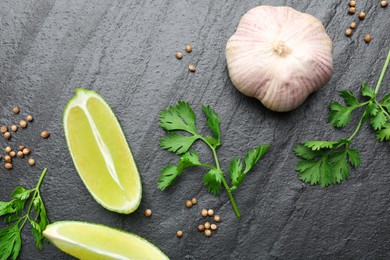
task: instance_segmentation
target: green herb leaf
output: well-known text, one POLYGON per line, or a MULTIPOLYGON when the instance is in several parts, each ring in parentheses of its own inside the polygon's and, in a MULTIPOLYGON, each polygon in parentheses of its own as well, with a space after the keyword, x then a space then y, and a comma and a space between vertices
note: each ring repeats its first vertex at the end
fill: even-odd
POLYGON ((390 93, 387 93, 383 98, 380 104, 384 107, 386 108, 387 112, 390 112, 390 93))
POLYGON ((339 142, 323 141, 308 141, 303 144, 303 145, 308 148, 312 149, 313 151, 317 151, 323 149, 329 148, 330 149, 334 147, 334 146, 339 144, 339 142))
POLYGON ((269 149, 270 146, 268 145, 263 145, 265 146, 259 145, 256 148, 250 149, 244 158, 245 163, 245 167, 244 174, 248 173, 265 154, 269 149))
POLYGON ((318 156, 322 155, 322 152, 317 150, 314 150, 305 146, 304 144, 298 144, 293 150, 294 153, 299 157, 303 159, 311 160, 312 159, 318 156))
POLYGON ((380 141, 386 141, 390 140, 390 123, 386 123, 383 127, 383 128, 378 130, 376 134, 376 139, 378 139, 380 141))
POLYGON ((355 149, 347 148, 346 150, 348 158, 348 162, 355 168, 356 168, 360 167, 361 161, 359 152, 355 149))
POLYGON ((347 124, 350 120, 350 118, 352 111, 356 108, 354 107, 344 106, 337 102, 332 102, 329 107, 330 111, 329 123, 336 127, 341 128, 347 125, 347 124))
POLYGON ((210 107, 211 106, 206 106, 202 105, 202 109, 205 114, 207 118, 207 120, 206 122, 209 127, 216 138, 217 142, 213 145, 216 147, 220 145, 220 120, 218 116, 210 107))
POLYGON ((347 90, 342 90, 341 92, 340 90, 340 95, 344 100, 347 105, 351 106, 355 106, 359 105, 357 99, 351 91, 347 90))
POLYGON ((375 91, 374 89, 368 86, 366 82, 363 82, 361 90, 362 96, 368 97, 373 99, 376 96, 375 91))
POLYGON ((233 157, 231 162, 230 165, 229 171, 231 180, 232 180, 232 184, 237 187, 241 184, 243 178, 242 176, 239 180, 239 178, 241 175, 243 176, 243 166, 241 162, 237 157, 233 157))
POLYGON ((27 190, 22 187, 16 187, 16 189, 12 192, 11 197, 17 200, 27 200, 29 198, 30 194, 33 190, 27 190))
POLYGON ((217 169, 212 169, 206 173, 203 180, 205 186, 208 188, 209 192, 213 194, 214 195, 218 195, 220 192, 223 175, 223 173, 221 170, 217 169))
POLYGON ((371 121, 370 122, 375 131, 380 129, 386 124, 387 120, 387 119, 383 111, 378 111, 375 116, 371 117, 371 121))
POLYGON ((192 109, 188 103, 183 101, 179 101, 177 106, 172 106, 167 109, 160 112, 160 126, 167 130, 181 130, 186 131, 192 133, 197 133, 196 128, 195 122, 196 120, 196 116, 192 109))
POLYGON ((6 260, 10 258, 15 259, 16 259, 19 254, 21 247, 21 240, 20 233, 18 225, 18 223, 9 226, 4 228, 5 229, 0 230, 0 260, 6 260))
POLYGON ((160 146, 164 149, 166 149, 171 152, 178 154, 182 154, 188 151, 192 145, 199 137, 194 135, 192 136, 186 136, 178 134, 173 132, 168 132, 167 135, 160 140, 160 146))

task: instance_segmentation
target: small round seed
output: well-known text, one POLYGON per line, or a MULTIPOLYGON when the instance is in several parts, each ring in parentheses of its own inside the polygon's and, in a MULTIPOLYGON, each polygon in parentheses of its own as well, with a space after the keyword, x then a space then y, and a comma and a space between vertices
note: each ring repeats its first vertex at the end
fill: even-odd
POLYGON ((8 163, 4 163, 6 164, 4 165, 6 169, 12 169, 12 164, 7 162, 8 163))
POLYGON ((146 209, 144 213, 145 218, 146 217, 148 217, 152 216, 152 212, 151 209, 146 209))
POLYGON ((206 237, 210 237, 212 235, 211 230, 205 230, 204 232, 206 237))
POLYGON ((1 126, 0 130, 3 134, 4 133, 8 131, 8 127, 6 125, 2 125, 4 126, 1 126))
POLYGON ((380 5, 382 8, 386 8, 388 6, 388 2, 386 1, 382 1, 381 0, 380 5))
POLYGON ((5 162, 10 163, 12 160, 11 156, 7 155, 4 157, 5 162))
POLYGON ((209 223, 211 222, 205 222, 204 226, 206 230, 207 229, 210 229, 211 224, 209 223))
POLYGON ((364 36, 364 40, 367 44, 368 43, 372 40, 372 36, 369 34, 368 34, 364 36))
POLYGON ((15 132, 19 129, 18 128, 17 125, 12 125, 11 128, 12 131, 15 132))
POLYGON ((205 230, 205 226, 202 224, 198 226, 198 231, 203 232, 205 230))
POLYGON ((9 154, 9 156, 14 157, 16 156, 16 152, 15 151, 11 151, 9 154))
POLYGON ((217 222, 219 222, 221 220, 219 215, 215 215, 214 217, 214 221, 217 222))
POLYGON ((34 166, 35 164, 35 160, 31 158, 28 159, 28 163, 30 166, 34 166))
POLYGON ((24 151, 22 150, 26 147, 22 145, 18 147, 19 151, 24 151))
POLYGON ((11 133, 9 132, 5 132, 4 134, 4 138, 8 140, 11 138, 11 133))
POLYGON ((42 137, 40 138, 47 139, 50 135, 50 134, 47 130, 43 130, 45 131, 42 131, 40 135, 42 137))
POLYGON ((356 22, 352 22, 350 25, 350 29, 355 29, 357 27, 357 23, 356 22))
POLYGON ((189 53, 192 51, 192 46, 190 44, 186 44, 185 47, 186 52, 189 53))
POLYGON ((201 215, 204 217, 206 217, 208 213, 207 214, 207 210, 203 208, 201 212, 201 215))
POLYGON ((353 14, 355 14, 356 10, 356 8, 354 7, 350 7, 348 11, 348 13, 352 15, 353 14))
POLYGON ((177 59, 182 59, 183 57, 183 56, 182 52, 176 52, 175 56, 176 56, 177 59))
POLYGON ((196 67, 192 64, 191 63, 188 67, 188 70, 191 72, 195 72, 196 71, 196 67))
POLYGON ((22 128, 26 128, 27 126, 27 122, 24 120, 20 120, 19 124, 22 128))
POLYGON ((181 238, 183 235, 183 231, 180 230, 176 232, 176 236, 179 238, 181 238))
POLYGON ((12 151, 11 146, 10 148, 9 146, 5 148, 5 152, 8 154, 12 151))
POLYGON ((28 148, 24 148, 22 152, 23 152, 24 155, 29 155, 31 152, 32 151, 28 148))
POLYGON ((214 215, 214 211, 211 209, 210 209, 207 211, 208 215, 209 217, 210 215, 210 217, 214 215))
POLYGON ((195 205, 197 204, 197 199, 195 197, 191 199, 192 204, 195 205))
POLYGON ((215 224, 211 224, 211 228, 210 226, 211 230, 215 230, 213 231, 217 230, 217 225, 215 224))
POLYGON ((30 122, 34 119, 33 118, 31 115, 28 115, 26 118, 27 121, 30 122))
POLYGON ((347 4, 351 7, 355 7, 356 5, 356 1, 351 1, 347 4))
POLYGON ((12 111, 14 114, 18 114, 20 111, 20 110, 18 106, 14 106, 12 109, 12 111))
POLYGON ((353 31, 351 31, 353 30, 349 28, 345 31, 345 35, 348 37, 352 36, 353 31))
POLYGON ((360 12, 358 16, 360 20, 364 20, 366 16, 367 15, 363 12, 360 12))
POLYGON ((186 199, 185 204, 187 208, 191 208, 193 206, 191 200, 187 200, 186 199))
POLYGON ((18 151, 17 154, 17 155, 19 158, 23 158, 24 156, 23 152, 22 151, 18 151))

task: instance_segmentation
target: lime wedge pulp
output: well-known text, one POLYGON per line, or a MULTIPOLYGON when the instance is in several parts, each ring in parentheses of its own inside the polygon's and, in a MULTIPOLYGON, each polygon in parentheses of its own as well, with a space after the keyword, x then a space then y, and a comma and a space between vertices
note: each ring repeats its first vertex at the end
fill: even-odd
POLYGON ((63 120, 65 135, 70 153, 76 168, 80 176, 86 187, 97 202, 107 209, 115 212, 128 214, 136 210, 140 203, 142 195, 142 190, 140 177, 130 149, 118 121, 113 112, 107 103, 99 94, 94 91, 82 89, 77 89, 75 95, 68 103, 64 111, 63 120))
POLYGON ((102 225, 83 222, 71 221, 60 221, 48 225, 42 234, 62 251, 75 257, 81 259, 92 259, 96 260, 103 259, 152 259, 154 260, 165 259, 169 258, 155 246, 146 240, 136 235, 102 225))

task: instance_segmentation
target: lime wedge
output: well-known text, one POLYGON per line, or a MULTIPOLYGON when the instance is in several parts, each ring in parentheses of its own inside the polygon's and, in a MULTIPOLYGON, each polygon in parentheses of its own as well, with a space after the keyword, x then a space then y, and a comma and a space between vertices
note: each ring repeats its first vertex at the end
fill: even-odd
POLYGON ((92 259, 96 260, 103 259, 151 259, 155 260, 162 259, 169 259, 166 255, 150 242, 134 234, 108 227, 103 225, 72 221, 61 221, 48 225, 42 234, 62 251, 75 257, 81 259, 92 259))
POLYGON ((107 209, 115 212, 128 214, 136 210, 140 203, 142 195, 142 190, 140 177, 129 146, 118 122, 112 110, 102 97, 97 93, 93 91, 82 89, 77 89, 75 95, 68 103, 65 109, 63 119, 65 134, 70 153, 76 168, 80 176, 86 187, 97 202, 107 209))

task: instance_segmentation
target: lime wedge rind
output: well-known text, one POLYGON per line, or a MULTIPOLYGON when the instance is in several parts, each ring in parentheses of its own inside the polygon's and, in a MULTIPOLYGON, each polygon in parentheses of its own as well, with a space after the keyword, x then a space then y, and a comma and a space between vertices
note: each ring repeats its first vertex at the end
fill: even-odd
MULTIPOLYGON (((87 101, 91 98, 96 98, 110 111, 110 115, 115 119, 115 126, 120 130, 123 140, 127 140, 126 139, 118 121, 110 106, 100 94, 94 91, 80 88, 77 88, 75 95, 68 103, 65 108, 63 118, 63 122, 67 144, 74 164, 80 177, 94 199, 103 207, 111 211, 126 214, 134 212, 140 204, 142 196, 141 180, 137 170, 137 188, 139 191, 136 197, 131 199, 126 196, 126 188, 122 186, 116 171, 115 168, 112 157, 99 132, 87 108, 87 101), (100 148, 101 153, 104 158, 105 164, 111 177, 123 192, 123 196, 128 198, 122 206, 118 207, 114 207, 102 200, 94 191, 90 189, 87 181, 80 172, 81 170, 76 161, 76 159, 72 152, 68 131, 67 119, 72 108, 79 107, 85 112, 85 114, 91 126, 96 142, 100 148)), ((129 145, 126 143, 128 151, 135 169, 136 169, 136 165, 132 157, 129 145)))

